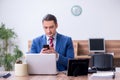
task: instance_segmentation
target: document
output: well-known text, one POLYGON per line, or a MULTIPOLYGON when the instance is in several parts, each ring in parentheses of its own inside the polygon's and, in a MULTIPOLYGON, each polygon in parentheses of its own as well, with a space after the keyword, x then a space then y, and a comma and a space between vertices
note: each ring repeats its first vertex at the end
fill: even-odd
POLYGON ((114 78, 115 76, 115 72, 96 72, 98 73, 94 73, 90 76, 93 77, 100 77, 103 78, 101 77, 108 78, 114 78))

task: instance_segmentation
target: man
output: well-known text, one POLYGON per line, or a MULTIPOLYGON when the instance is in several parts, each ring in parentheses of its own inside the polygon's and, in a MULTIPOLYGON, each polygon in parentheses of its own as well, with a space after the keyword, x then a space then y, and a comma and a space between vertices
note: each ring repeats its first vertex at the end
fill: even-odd
POLYGON ((69 59, 74 58, 74 51, 72 42, 71 38, 58 33, 56 30, 58 27, 57 20, 55 16, 51 14, 47 14, 43 19, 42 22, 43 28, 45 32, 45 35, 43 35, 34 39, 32 43, 31 50, 30 52, 33 53, 40 53, 47 54, 45 53, 49 54, 52 53, 56 54, 57 62, 57 67, 58 71, 60 71, 67 70, 68 60, 69 59), (43 44, 44 46, 45 44, 49 44, 50 48, 49 49, 47 48, 43 48, 43 44))

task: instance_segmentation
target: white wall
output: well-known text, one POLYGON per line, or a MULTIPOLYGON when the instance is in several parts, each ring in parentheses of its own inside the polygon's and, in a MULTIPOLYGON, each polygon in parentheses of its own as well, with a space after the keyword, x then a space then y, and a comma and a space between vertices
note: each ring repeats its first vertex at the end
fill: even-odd
POLYGON ((44 15, 48 13, 54 14, 57 17, 59 25, 58 32, 72 37, 72 39, 79 39, 79 40, 83 39, 87 39, 90 37, 102 37, 106 39, 120 39, 120 0, 0 0, 0 24, 1 22, 5 23, 7 27, 14 28, 18 35, 18 42, 20 47, 23 51, 24 53, 27 52, 27 41, 32 39, 44 33, 44 30, 43 32, 41 21, 44 15), (79 5, 82 7, 83 11, 81 15, 76 17, 71 14, 71 7, 75 5, 79 5))

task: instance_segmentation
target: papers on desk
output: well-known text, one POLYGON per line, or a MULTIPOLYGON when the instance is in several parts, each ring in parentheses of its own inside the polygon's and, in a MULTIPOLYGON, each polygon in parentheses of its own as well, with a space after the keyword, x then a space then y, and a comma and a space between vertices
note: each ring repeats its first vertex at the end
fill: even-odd
POLYGON ((102 77, 107 78, 114 78, 115 76, 115 72, 96 72, 98 73, 94 73, 90 76, 93 77, 98 77, 101 78, 99 77, 104 78, 102 77))

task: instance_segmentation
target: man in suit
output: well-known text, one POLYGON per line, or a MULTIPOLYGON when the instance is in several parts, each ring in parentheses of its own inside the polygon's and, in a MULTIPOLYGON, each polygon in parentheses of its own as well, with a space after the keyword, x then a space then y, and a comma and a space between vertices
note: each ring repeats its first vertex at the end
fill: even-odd
POLYGON ((45 32, 45 34, 38 37, 33 40, 30 52, 33 53, 39 53, 48 54, 52 53, 56 54, 57 62, 57 67, 58 71, 62 71, 67 70, 68 60, 74 58, 74 50, 72 42, 72 39, 71 38, 64 35, 58 33, 56 30, 58 27, 57 20, 55 16, 51 14, 47 14, 43 19, 42 22, 43 28, 45 32), (43 48, 43 44, 44 46, 45 44, 49 44, 50 48, 49 46, 49 50, 48 48, 43 48), (51 39, 52 37, 52 41, 51 39))

